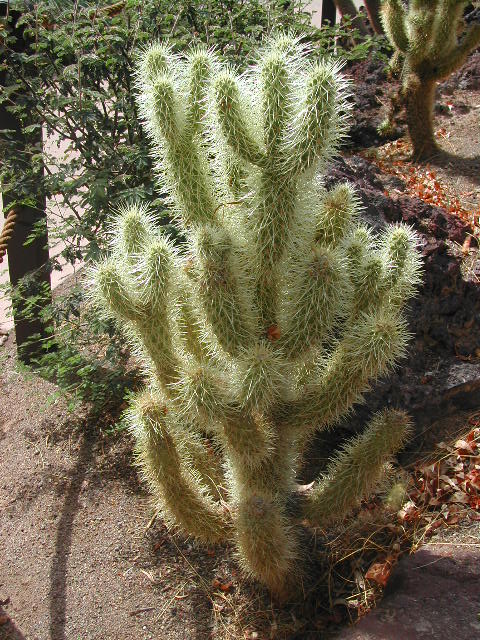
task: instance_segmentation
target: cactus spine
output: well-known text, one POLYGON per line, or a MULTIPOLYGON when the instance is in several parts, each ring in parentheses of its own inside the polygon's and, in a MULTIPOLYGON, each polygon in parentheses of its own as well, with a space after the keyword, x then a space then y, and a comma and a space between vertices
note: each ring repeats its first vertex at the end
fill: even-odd
POLYGON ((401 0, 383 0, 381 15, 385 32, 395 51, 392 68, 401 69, 402 83, 402 98, 406 108, 407 123, 415 158, 421 160, 427 159, 439 152, 435 139, 434 132, 433 113, 436 83, 446 78, 463 64, 470 53, 480 45, 480 23, 472 23, 468 28, 462 15, 469 2, 464 0, 411 0, 406 8, 401 0))
POLYGON ((320 526, 345 517, 381 476, 384 464, 405 440, 409 421, 400 411, 377 414, 363 436, 351 441, 307 496, 298 493, 296 479, 305 443, 320 429, 325 429, 347 415, 369 387, 370 381, 387 372, 403 352, 408 337, 401 309, 420 279, 414 236, 408 226, 391 226, 377 239, 358 221, 359 202, 351 185, 342 184, 327 192, 321 185, 321 172, 344 135, 348 109, 345 83, 335 62, 310 62, 307 51, 294 39, 281 35, 270 41, 249 73, 239 78, 207 49, 196 48, 185 58, 176 57, 166 45, 154 44, 143 53, 138 73, 139 106, 157 158, 162 192, 168 191, 173 214, 187 241, 179 250, 166 241, 151 214, 138 205, 126 206, 115 219, 112 255, 94 269, 92 290, 99 304, 120 321, 145 363, 149 383, 133 404, 129 415, 138 450, 138 462, 167 519, 202 541, 232 540, 243 568, 279 595, 291 590, 301 559, 302 521, 320 526))

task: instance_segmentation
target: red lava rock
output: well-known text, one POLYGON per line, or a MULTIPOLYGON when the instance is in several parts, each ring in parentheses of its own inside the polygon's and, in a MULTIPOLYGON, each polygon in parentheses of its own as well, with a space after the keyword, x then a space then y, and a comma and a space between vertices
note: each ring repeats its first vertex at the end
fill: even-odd
POLYGON ((463 548, 453 545, 438 545, 432 544, 413 555, 402 559, 395 569, 385 592, 385 596, 379 606, 362 619, 354 626, 338 635, 336 640, 441 640, 448 638, 455 640, 472 640, 480 637, 480 621, 478 615, 480 611, 480 549, 472 546, 463 548))

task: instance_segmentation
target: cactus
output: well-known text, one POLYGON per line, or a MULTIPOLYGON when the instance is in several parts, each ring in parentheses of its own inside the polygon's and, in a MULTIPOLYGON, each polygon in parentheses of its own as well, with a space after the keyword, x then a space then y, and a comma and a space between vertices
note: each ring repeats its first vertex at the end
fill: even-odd
POLYGON ((111 255, 93 269, 91 289, 98 306, 117 319, 145 363, 147 386, 134 401, 128 416, 137 442, 138 463, 166 519, 205 543, 232 541, 244 570, 280 595, 290 593, 302 567, 302 533, 306 522, 321 527, 345 517, 381 477, 385 463, 402 445, 410 428, 407 417, 397 410, 376 414, 364 433, 348 444, 310 491, 300 491, 297 479, 305 448, 318 429, 326 429, 346 417, 372 381, 389 371, 405 350, 408 334, 401 310, 420 278, 414 233, 404 225, 390 226, 377 238, 359 221, 360 202, 350 184, 341 184, 326 192, 320 175, 345 134, 348 113, 347 86, 336 63, 310 61, 307 50, 294 39, 281 34, 270 41, 248 73, 239 78, 210 51, 196 47, 183 59, 161 44, 153 44, 142 54, 137 77, 140 112, 153 145, 162 192, 167 192, 172 213, 186 241, 178 248, 165 238, 152 213, 137 204, 126 205, 115 219, 111 255))
POLYGON ((392 68, 401 71, 402 83, 402 98, 405 105, 409 133, 413 147, 413 154, 416 159, 421 160, 428 159, 440 151, 435 140, 433 117, 436 83, 446 78, 463 64, 470 53, 480 45, 480 25, 477 21, 468 26, 462 15, 469 2, 464 0, 411 0, 406 8, 401 0, 383 0, 381 14, 385 32, 394 49, 392 68))

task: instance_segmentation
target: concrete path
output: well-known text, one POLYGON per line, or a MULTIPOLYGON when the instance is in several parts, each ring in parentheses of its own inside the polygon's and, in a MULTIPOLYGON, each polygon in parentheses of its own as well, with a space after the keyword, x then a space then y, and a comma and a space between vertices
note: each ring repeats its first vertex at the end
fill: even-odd
POLYGON ((480 638, 480 538, 477 543, 449 544, 429 544, 413 555, 403 558, 399 563, 387 588, 384 598, 378 607, 352 627, 339 635, 337 640, 475 640, 480 638))

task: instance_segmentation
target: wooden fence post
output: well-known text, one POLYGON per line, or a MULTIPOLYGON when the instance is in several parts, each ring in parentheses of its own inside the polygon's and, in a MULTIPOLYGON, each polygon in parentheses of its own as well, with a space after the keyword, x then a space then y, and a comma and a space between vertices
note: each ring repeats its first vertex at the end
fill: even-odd
MULTIPOLYGON (((47 339, 49 322, 41 314, 51 302, 51 287, 49 265, 48 238, 43 165, 39 162, 39 168, 35 169, 28 198, 22 197, 25 203, 15 204, 15 194, 10 192, 3 194, 3 213, 6 218, 13 208, 16 215, 12 235, 8 242, 7 250, 10 281, 13 289, 22 283, 22 295, 13 297, 13 314, 18 357, 28 365, 35 356, 42 352, 42 340, 47 339), (25 298, 32 295, 36 302, 30 310, 25 298), (34 231, 34 240, 30 239, 34 231)), ((3 150, 4 158, 8 161, 8 153, 15 153, 24 160, 24 166, 33 170, 30 155, 33 149, 36 154, 41 154, 43 147, 41 122, 35 121, 29 114, 29 121, 23 123, 7 109, 3 101, 0 105, 0 136, 15 141, 15 151, 9 150, 7 144, 3 150), (26 133, 24 129, 25 125, 40 124, 30 133, 26 133)), ((24 37, 23 28, 16 25, 21 13, 10 9, 8 18, 16 38, 15 49, 19 52, 28 51, 30 45, 24 37)), ((6 18, 9 5, 0 2, 0 16, 6 18)), ((5 86, 7 72, 0 73, 0 86, 5 86)), ((17 91, 13 100, 21 100, 21 93, 17 91)))
POLYGON ((322 5, 322 12, 321 23, 324 24, 327 20, 331 26, 336 25, 336 13, 337 9, 334 0, 323 0, 322 5))

